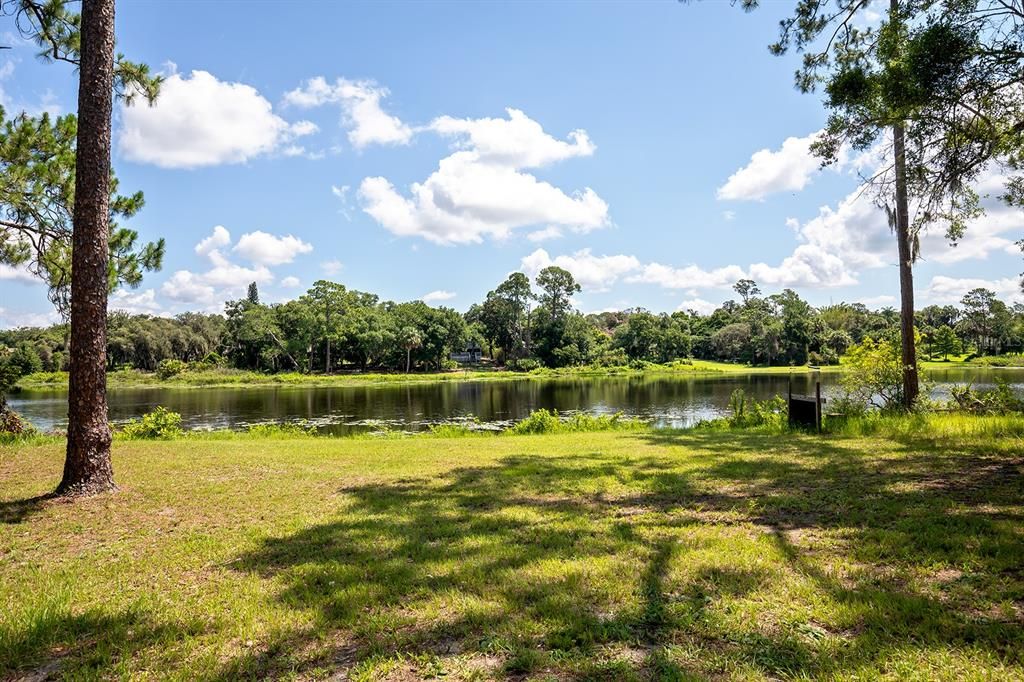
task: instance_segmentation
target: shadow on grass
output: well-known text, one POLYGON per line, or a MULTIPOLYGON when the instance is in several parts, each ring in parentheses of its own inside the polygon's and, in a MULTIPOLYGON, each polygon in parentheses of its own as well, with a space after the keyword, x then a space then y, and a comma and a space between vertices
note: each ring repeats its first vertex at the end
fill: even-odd
POLYGON ((261 649, 229 661, 217 675, 223 679, 301 674, 342 669, 357 674, 405 669, 411 674, 469 676, 481 665, 492 675, 515 677, 547 670, 562 679, 686 679, 741 672, 775 676, 828 676, 889 669, 893 661, 937 651, 993 669, 1024 664, 1024 600, 1021 453, 986 454, 985 444, 898 443, 891 457, 865 452, 852 440, 692 432, 637 435, 638 440, 671 447, 663 456, 615 457, 596 452, 567 456, 521 455, 503 458, 495 466, 457 468, 437 477, 341 488, 347 507, 334 521, 270 540, 233 566, 280 583, 279 604, 311 614, 315 627, 280 635, 261 649), (793 605, 784 594, 809 594, 814 601, 793 605))
MULTIPOLYGON (((202 634, 203 623, 154 622, 144 609, 130 609, 114 615, 94 613, 74 614, 66 607, 49 603, 35 607, 28 629, 10 631, 0 622, 0 679, 11 679, 40 681, 54 679, 98 679, 111 677, 119 663, 129 660, 133 653, 166 645, 202 634)), ((33 609, 31 604, 20 606, 33 609)))
POLYGON ((57 499, 53 492, 29 498, 18 500, 0 501, 0 524, 20 524, 43 509, 48 501, 57 499))

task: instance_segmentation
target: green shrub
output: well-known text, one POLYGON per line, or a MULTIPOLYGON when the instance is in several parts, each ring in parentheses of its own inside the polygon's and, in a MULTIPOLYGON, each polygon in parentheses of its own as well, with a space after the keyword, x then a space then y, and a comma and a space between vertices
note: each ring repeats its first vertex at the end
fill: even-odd
POLYGON ((973 361, 985 366, 998 367, 1024 367, 1024 355, 1015 353, 995 356, 984 356, 973 358, 973 361))
POLYGON ((951 397, 950 406, 963 411, 981 414, 1004 414, 1024 411, 1024 402, 1017 398, 1005 379, 997 378, 995 388, 987 391, 974 390, 972 385, 960 386, 955 385, 951 389, 951 397))
POLYGON ((507 367, 509 370, 521 372, 529 372, 540 368, 541 366, 540 362, 532 358, 524 358, 520 359, 515 359, 511 360, 507 363, 507 367))
POLYGON ((559 431, 561 427, 561 421, 556 410, 552 412, 542 408, 534 411, 526 418, 509 428, 507 432, 515 434, 528 434, 551 433, 559 431))
POLYGON ((629 361, 624 349, 620 348, 606 350, 593 362, 594 366, 603 368, 612 367, 626 367, 629 361))
POLYGON ((262 438, 284 438, 314 436, 318 435, 318 428, 314 425, 309 423, 305 420, 292 423, 279 423, 255 424, 248 426, 246 433, 251 436, 262 438))
POLYGON ((517 435, 530 434, 586 432, 606 431, 641 430, 647 428, 647 423, 642 420, 624 417, 621 412, 610 415, 603 415, 597 416, 584 413, 577 413, 565 420, 561 419, 557 410, 550 412, 543 408, 533 412, 526 418, 506 430, 506 433, 517 435))
POLYGON ((188 368, 188 364, 183 361, 175 359, 163 359, 158 365, 156 373, 159 379, 164 380, 171 378, 185 372, 188 368))
POLYGON ((748 398, 743 389, 735 389, 731 395, 729 403, 730 415, 727 420, 730 426, 739 428, 756 427, 763 427, 782 428, 788 424, 788 406, 785 399, 777 395, 770 399, 763 401, 758 401, 748 398))
POLYGON ((161 439, 170 440, 183 434, 181 427, 182 418, 179 413, 173 412, 162 406, 158 406, 155 410, 144 415, 138 420, 131 420, 124 425, 120 433, 122 437, 128 440, 161 439))

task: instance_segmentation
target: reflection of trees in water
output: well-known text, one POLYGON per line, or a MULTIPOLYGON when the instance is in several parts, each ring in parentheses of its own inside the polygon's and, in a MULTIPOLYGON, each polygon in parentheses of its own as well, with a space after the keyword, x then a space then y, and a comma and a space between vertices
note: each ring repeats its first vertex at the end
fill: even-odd
MULTIPOLYGON (((306 419, 321 425, 322 430, 340 433, 367 427, 359 423, 376 419, 402 429, 424 429, 429 422, 475 417, 485 422, 504 422, 520 419, 541 408, 563 412, 626 413, 677 427, 723 413, 734 390, 741 387, 750 397, 761 400, 787 393, 790 375, 751 374, 695 377, 666 376, 466 382, 332 388, 286 387, 243 387, 223 389, 118 389, 109 393, 110 415, 115 423, 134 418, 161 404, 182 414, 187 428, 241 428, 248 424, 306 419)), ((66 421, 66 399, 63 394, 38 392, 12 396, 12 406, 43 429, 59 427, 66 421)), ((1024 395, 1024 371, 961 369, 930 371, 927 376, 935 383, 933 393, 939 397, 948 396, 949 384, 971 382, 978 388, 993 385, 997 375, 1013 382, 1018 393, 1024 395)), ((807 373, 792 374, 794 393, 812 393, 815 375, 807 373)), ((838 379, 836 373, 820 374, 825 396, 833 395, 838 379)))

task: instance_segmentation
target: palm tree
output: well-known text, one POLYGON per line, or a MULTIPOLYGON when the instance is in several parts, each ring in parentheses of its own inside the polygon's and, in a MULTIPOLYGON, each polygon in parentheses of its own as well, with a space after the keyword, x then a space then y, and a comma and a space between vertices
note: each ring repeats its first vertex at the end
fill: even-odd
POLYGON ((419 331, 411 327, 403 327, 399 333, 399 337, 401 345, 406 351, 407 356, 406 363, 406 374, 410 373, 411 363, 411 351, 422 346, 422 340, 419 331))

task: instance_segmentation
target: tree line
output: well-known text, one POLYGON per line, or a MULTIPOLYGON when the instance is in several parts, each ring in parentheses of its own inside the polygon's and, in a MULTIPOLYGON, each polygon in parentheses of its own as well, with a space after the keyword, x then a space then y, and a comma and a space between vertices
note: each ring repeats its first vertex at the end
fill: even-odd
MULTIPOLYGON (((850 347, 867 339, 898 339, 900 314, 893 308, 872 310, 857 302, 814 307, 790 289, 763 297, 755 281, 742 280, 733 287, 739 296, 705 315, 692 310, 658 314, 639 308, 582 315, 570 300, 580 288, 569 271, 549 266, 532 281, 523 273, 514 273, 464 313, 415 301, 397 303, 329 281, 317 281, 304 295, 284 303, 264 304, 254 283, 244 298, 226 302, 224 315, 187 312, 171 318, 112 311, 108 316, 106 364, 108 370, 181 371, 187 366, 233 368, 265 372, 329 373, 339 371, 440 371, 457 366, 450 356, 472 346, 479 347, 488 364, 519 369, 597 365, 606 367, 703 359, 767 366, 835 364, 850 347)), ((993 355, 1024 350, 1024 304, 1008 305, 987 289, 976 289, 965 294, 959 305, 929 305, 914 314, 924 356, 940 360, 964 354, 993 355)), ((0 331, 0 362, 12 376, 68 369, 68 325, 58 326, 0 331)))

